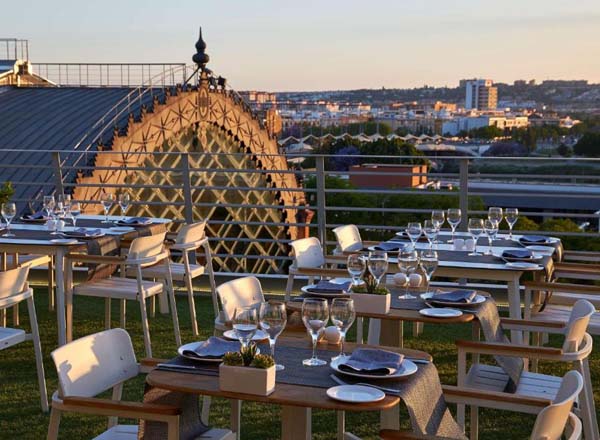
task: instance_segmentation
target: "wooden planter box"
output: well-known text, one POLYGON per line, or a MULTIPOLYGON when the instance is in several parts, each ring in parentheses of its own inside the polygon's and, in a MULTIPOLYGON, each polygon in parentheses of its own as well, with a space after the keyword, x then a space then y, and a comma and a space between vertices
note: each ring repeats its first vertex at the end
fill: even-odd
POLYGON ((357 313, 378 314, 388 314, 390 310, 391 296, 389 293, 385 295, 366 294, 358 293, 351 293, 350 296, 353 300, 355 309, 357 313))
POLYGON ((276 372, 275 365, 267 369, 262 369, 250 367, 234 366, 229 366, 222 364, 219 367, 219 386, 221 390, 240 393, 264 396, 270 395, 275 389, 275 380, 276 372))

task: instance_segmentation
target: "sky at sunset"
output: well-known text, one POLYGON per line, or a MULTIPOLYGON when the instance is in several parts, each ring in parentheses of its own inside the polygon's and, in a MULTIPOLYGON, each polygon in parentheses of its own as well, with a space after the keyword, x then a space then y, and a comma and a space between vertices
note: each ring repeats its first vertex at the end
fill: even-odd
POLYGON ((191 62, 198 26, 202 24, 211 60, 209 67, 228 78, 233 88, 268 90, 311 90, 394 87, 456 86, 460 78, 487 77, 509 83, 516 79, 585 79, 600 83, 600 0, 557 1, 553 0, 458 1, 416 0, 331 0, 311 1, 263 0, 180 0, 162 1, 104 0, 91 2, 58 0, 54 1, 29 0, 26 8, 22 2, 4 2, 0 15, 0 36, 30 39, 30 60, 37 62, 191 62))

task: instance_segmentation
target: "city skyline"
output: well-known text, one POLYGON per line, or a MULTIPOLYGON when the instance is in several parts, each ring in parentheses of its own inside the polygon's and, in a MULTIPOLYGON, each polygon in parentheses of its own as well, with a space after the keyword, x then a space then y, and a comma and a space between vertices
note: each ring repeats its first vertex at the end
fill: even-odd
POLYGON ((365 88, 411 88, 425 85, 456 87, 462 78, 493 78, 495 82, 511 83, 518 79, 584 79, 600 84, 600 4, 596 1, 579 1, 576 9, 564 2, 531 0, 525 1, 506 0, 500 10, 490 2, 460 1, 449 5, 440 1, 373 1, 368 8, 359 1, 306 2, 281 4, 271 0, 248 2, 233 1, 222 4, 181 1, 174 3, 104 1, 101 8, 85 9, 72 0, 51 3, 33 1, 27 18, 17 5, 5 5, 0 21, 3 37, 29 38, 31 45, 30 57, 33 62, 191 62, 198 26, 202 24, 211 57, 210 67, 228 78, 233 88, 279 91, 339 90, 365 88))

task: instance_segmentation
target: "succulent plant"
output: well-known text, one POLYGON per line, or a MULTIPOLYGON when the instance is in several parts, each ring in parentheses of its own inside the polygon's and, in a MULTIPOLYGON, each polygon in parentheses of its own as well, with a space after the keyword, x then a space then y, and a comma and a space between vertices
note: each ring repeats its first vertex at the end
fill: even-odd
POLYGON ((247 347, 242 347, 240 351, 240 354, 243 360, 243 364, 244 366, 248 366, 250 365, 257 354, 257 347, 255 343, 251 343, 246 346, 247 347))
POLYGON ((378 295, 384 295, 390 293, 388 289, 384 286, 378 286, 377 281, 371 274, 367 274, 364 278, 364 284, 362 285, 352 287, 352 292, 355 293, 373 294, 378 295))
POLYGON ((224 355, 223 359, 223 363, 226 365, 231 366, 242 366, 243 364, 243 359, 241 353, 237 352, 228 352, 224 355))
POLYGON ((250 366, 255 368, 266 369, 271 367, 276 364, 275 363, 273 357, 269 355, 258 354, 254 358, 250 365, 250 366))

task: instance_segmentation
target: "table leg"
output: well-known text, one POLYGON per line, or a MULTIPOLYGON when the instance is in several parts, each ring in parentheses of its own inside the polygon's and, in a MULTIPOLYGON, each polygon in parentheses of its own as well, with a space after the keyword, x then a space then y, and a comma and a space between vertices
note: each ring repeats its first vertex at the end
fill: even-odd
MULTIPOLYGON (((518 273, 507 284, 508 290, 509 314, 510 318, 515 319, 522 319, 521 312, 520 289, 520 273, 518 273)), ((523 335, 521 331, 515 330, 511 330, 511 342, 518 344, 522 344, 523 340, 523 335)))
POLYGON ((58 345, 62 346, 66 344, 66 327, 65 304, 65 292, 64 269, 64 263, 65 249, 62 247, 58 247, 57 250, 55 260, 56 299, 56 310, 57 316, 58 338, 58 345))
POLYGON ((311 419, 311 408, 298 407, 294 406, 282 406, 282 440, 309 440, 312 438, 311 419))
POLYGON ((393 407, 389 409, 380 412, 380 428, 383 429, 400 430, 400 418, 399 403, 393 407))

